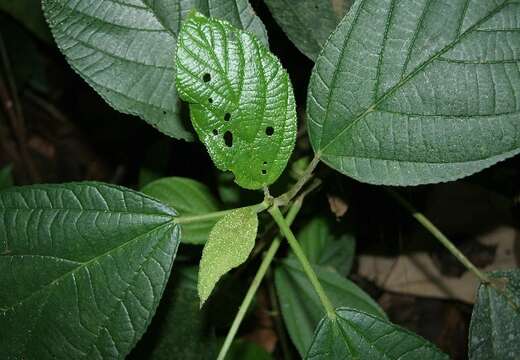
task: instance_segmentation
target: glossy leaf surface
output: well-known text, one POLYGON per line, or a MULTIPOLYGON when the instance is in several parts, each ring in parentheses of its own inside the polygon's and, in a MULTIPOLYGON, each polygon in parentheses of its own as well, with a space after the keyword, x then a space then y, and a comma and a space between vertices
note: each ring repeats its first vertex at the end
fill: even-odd
POLYGON ((265 41, 266 33, 261 23, 246 0, 139 0, 125 1, 103 0, 42 0, 45 14, 57 43, 69 63, 112 107, 121 112, 139 116, 164 133, 176 138, 190 139, 192 136, 185 126, 180 116, 180 105, 175 87, 175 65, 173 60, 175 55, 176 41, 182 19, 194 6, 213 16, 222 16, 234 23, 254 32, 265 41))
POLYGON ((469 360, 497 359, 510 360, 517 359, 520 352, 520 269, 508 271, 500 271, 490 274, 498 283, 504 286, 502 294, 489 285, 481 284, 478 291, 477 301, 474 307, 470 326, 469 345, 469 360))
POLYGON ((306 359, 322 360, 339 359, 348 360, 352 359, 377 360, 383 359, 394 360, 414 360, 418 359, 429 360, 446 360, 450 358, 438 350, 435 346, 419 336, 412 333, 389 322, 360 311, 347 308, 337 308, 335 321, 325 317, 318 327, 306 359))
POLYGON ((300 230, 297 239, 300 241, 302 248, 310 262, 317 265, 335 270, 342 275, 346 275, 349 273, 353 263, 355 252, 355 240, 350 234, 344 234, 340 236, 336 236, 332 233, 330 223, 324 218, 319 217, 312 220, 300 230))
MULTIPOLYGON (((290 336, 301 356, 305 355, 311 344, 315 329, 324 314, 320 301, 314 289, 296 260, 290 259, 285 261, 275 271, 275 284, 283 317, 290 336)), ((374 300, 354 283, 335 272, 316 266, 314 268, 320 282, 334 306, 346 306, 365 311, 381 318, 387 317, 374 300)))
POLYGON ((181 98, 189 103, 192 122, 199 137, 206 146, 213 161, 219 169, 232 171, 239 186, 250 189, 259 189, 274 182, 284 170, 295 143, 296 131, 296 120, 295 105, 292 87, 288 75, 279 62, 253 35, 233 27, 227 22, 207 18, 201 14, 194 12, 185 22, 179 36, 179 45, 177 51, 177 86, 181 98))
POLYGON ((324 0, 320 1, 312 0, 264 0, 276 21, 299 50, 312 60, 316 59, 323 46, 330 35, 351 6, 353 2, 352 0, 324 0))
POLYGON ((472 174, 520 152, 520 3, 516 0, 481 1, 477 0, 403 0, 358 0, 333 33, 316 62, 308 92, 308 128, 313 147, 325 163, 344 174, 364 182, 392 185, 413 185, 453 180, 472 174))
POLYGON ((233 211, 226 215, 217 222, 211 231, 207 242, 204 248, 199 267, 198 290, 201 305, 204 303, 212 292, 216 284, 222 276, 234 268, 246 261, 254 246, 258 228, 258 218, 256 213, 248 208, 241 208, 233 211))
MULTIPOLYGON (((178 177, 169 177, 154 181, 143 188, 142 192, 161 201, 177 210, 180 216, 189 216, 200 215, 217 211, 219 210, 218 203, 209 190, 205 185, 197 181, 191 179, 178 177)), ((182 242, 194 244, 204 244, 207 240, 210 232, 218 219, 203 220, 182 225, 182 242)))
POLYGON ((3 289, 0 293, 0 359, 21 359, 123 358, 142 335, 151 320, 168 279, 179 241, 179 227, 172 222, 176 213, 170 208, 137 192, 120 187, 95 183, 76 183, 59 185, 16 187, 0 192, 0 281, 3 289))

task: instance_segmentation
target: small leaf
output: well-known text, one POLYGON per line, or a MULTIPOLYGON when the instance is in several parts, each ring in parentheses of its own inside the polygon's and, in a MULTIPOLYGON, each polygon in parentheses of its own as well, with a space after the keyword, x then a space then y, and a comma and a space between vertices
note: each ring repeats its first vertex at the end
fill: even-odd
POLYGON ((199 301, 197 291, 197 266, 177 269, 175 276, 168 284, 156 314, 145 335, 127 359, 144 360, 168 360, 172 359, 193 360, 215 360, 218 350, 218 345, 213 326, 209 322, 209 316, 208 309, 199 309, 199 301))
POLYGON ((9 165, 0 170, 0 190, 2 190, 10 187, 13 186, 12 169, 13 168, 9 165))
MULTIPOLYGON (((218 211, 219 207, 217 201, 212 195, 209 189, 203 184, 197 181, 186 178, 176 177, 170 177, 157 180, 149 184, 142 189, 142 192, 159 200, 176 209, 180 216, 187 216, 200 215, 212 212, 218 211)), ((217 220, 213 219, 182 225, 182 243, 203 244, 207 241, 210 232, 217 220)))
POLYGON ((227 22, 207 18, 199 13, 193 12, 186 20, 181 30, 177 52, 177 86, 181 98, 190 103, 190 112, 193 125, 201 141, 205 144, 212 159, 219 169, 233 171, 238 185, 250 189, 258 189, 273 183, 283 171, 294 146, 296 134, 296 118, 294 96, 288 75, 276 58, 252 34, 236 29, 227 22))
MULTIPOLYGON (((297 262, 291 258, 281 263, 275 272, 275 284, 284 321, 290 336, 301 356, 305 355, 312 341, 314 330, 324 314, 320 301, 307 277, 297 262)), ((381 318, 387 317, 375 301, 355 284, 337 273, 314 265, 315 272, 327 295, 335 306, 346 306, 365 311, 381 318)))
POLYGON ((357 0, 329 39, 318 58, 310 81, 307 105, 309 134, 314 150, 326 164, 344 174, 364 182, 391 185, 414 185, 454 180, 470 175, 520 152, 520 7, 517 0, 478 1, 458 0, 431 1, 357 0))
POLYGON ((435 346, 419 336, 397 326, 387 321, 366 313, 357 310, 346 308, 337 308, 336 313, 336 320, 324 318, 316 330, 312 344, 305 358, 316 360, 342 359, 347 360, 361 359, 366 360, 414 360, 418 359, 429 360, 446 360, 450 358, 438 350, 435 346))
POLYGON ((351 6, 353 2, 352 0, 331 0, 327 1, 305 0, 290 1, 286 0, 265 0, 273 17, 297 48, 309 58, 315 60, 326 41, 351 6))
POLYGON ((0 281, 3 289, 0 293, 0 359, 15 359, 123 358, 141 337, 155 312, 169 275, 179 242, 179 227, 173 221, 176 213, 164 205, 139 193, 120 187, 96 183, 74 183, 59 185, 42 185, 8 189, 0 193, 0 281))
POLYGON ((498 292, 495 288, 486 284, 481 284, 478 291, 477 300, 473 310, 470 327, 469 344, 469 360, 485 360, 490 359, 513 360, 517 359, 520 352, 520 270, 516 269, 508 271, 499 271, 489 274, 495 280, 498 285, 503 286, 502 292, 498 292))
POLYGON ((248 208, 244 208, 234 210, 219 220, 211 231, 207 242, 203 250, 202 256, 199 269, 198 290, 201 306, 203 305, 213 290, 216 284, 222 276, 231 270, 246 261, 254 246, 258 227, 258 218, 256 213, 248 208))
POLYGON ((91 0, 42 0, 44 12, 57 44, 75 71, 104 98, 107 103, 117 110, 125 113, 139 116, 165 134, 176 138, 191 139, 192 135, 183 122, 180 106, 175 87, 175 70, 174 57, 178 33, 182 19, 192 8, 197 7, 209 14, 223 17, 254 32, 265 41, 265 30, 247 0, 143 0, 121 1, 91 0), (224 12, 225 8, 233 11, 224 12))
POLYGON ((346 275, 349 273, 353 263, 355 252, 355 240, 350 234, 344 234, 339 237, 335 237, 331 231, 329 222, 324 218, 318 216, 301 229, 297 238, 300 242, 303 250, 311 263, 325 267, 329 267, 335 270, 341 275, 346 275))

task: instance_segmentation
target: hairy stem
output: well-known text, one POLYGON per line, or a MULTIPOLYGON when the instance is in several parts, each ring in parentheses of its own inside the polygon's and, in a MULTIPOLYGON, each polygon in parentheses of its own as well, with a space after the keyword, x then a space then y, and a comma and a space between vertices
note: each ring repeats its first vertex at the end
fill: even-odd
MULTIPOLYGON (((180 224, 186 224, 193 223, 220 218, 240 208, 235 208, 237 209, 232 209, 214 212, 209 213, 205 214, 188 216, 180 216, 175 218, 175 223, 180 224)), ((253 205, 245 207, 243 208, 250 208, 256 212, 260 212, 266 210, 270 205, 268 201, 263 201, 263 202, 253 205)))
POLYGON ((388 191, 404 208, 408 210, 415 219, 440 242, 441 242, 448 251, 459 260, 459 262, 463 265, 484 283, 491 284, 491 279, 474 265, 471 262, 443 233, 425 216, 414 208, 411 204, 396 192, 388 189, 388 191))
POLYGON ((282 233, 286 238, 292 250, 298 259, 306 275, 310 281, 318 296, 329 318, 333 320, 336 318, 334 308, 330 300, 326 294, 313 269, 310 263, 290 228, 289 224, 286 222, 277 205, 273 205, 268 211, 278 225, 282 233))
POLYGON ((303 187, 312 177, 314 171, 320 160, 319 156, 315 154, 315 156, 298 181, 290 188, 288 192, 287 192, 275 199, 275 205, 280 206, 287 205, 300 191, 303 187))
MULTIPOLYGON (((254 278, 241 304, 219 353, 217 360, 224 360, 242 321, 268 269, 271 264, 278 249, 281 243, 281 239, 278 235, 273 241, 268 249, 254 278)), ((289 210, 286 219, 281 218, 288 223, 292 223, 300 210, 303 202, 301 201, 295 201, 289 210)))

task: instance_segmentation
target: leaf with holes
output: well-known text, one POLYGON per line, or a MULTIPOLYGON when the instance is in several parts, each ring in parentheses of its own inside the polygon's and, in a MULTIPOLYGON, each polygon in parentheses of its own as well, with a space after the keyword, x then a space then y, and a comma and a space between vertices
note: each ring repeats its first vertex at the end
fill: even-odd
POLYGON ((312 60, 316 59, 322 47, 330 35, 352 5, 353 0, 328 0, 324 1, 308 0, 264 0, 276 21, 299 50, 312 60))
POLYGON ((226 22, 207 18, 199 13, 193 12, 183 24, 179 37, 179 45, 177 51, 177 85, 181 98, 190 103, 190 112, 193 125, 216 165, 220 170, 231 170, 240 186, 250 189, 258 189, 273 183, 283 171, 294 146, 296 134, 296 118, 294 96, 288 75, 279 62, 256 38, 249 33, 236 29, 226 22))
POLYGON ((307 102, 308 128, 313 148, 323 161, 336 170, 364 182, 392 185, 413 185, 453 180, 472 174, 520 152, 520 2, 516 0, 481 1, 477 0, 403 0, 358 0, 331 36, 317 60, 310 82, 307 102))
MULTIPOLYGON (((219 207, 218 203, 209 190, 205 185, 197 181, 191 179, 178 177, 169 177, 154 181, 143 188, 142 192, 159 200, 177 210, 180 216, 188 216, 201 215, 218 211, 219 207)), ((182 229, 182 243, 203 244, 207 241, 209 233, 218 219, 210 219, 208 220, 201 220, 196 222, 183 224, 182 229)))
MULTIPOLYGON (((283 318, 291 339, 302 357, 305 355, 312 341, 314 331, 324 313, 321 303, 314 289, 296 259, 287 259, 275 270, 275 284, 283 318)), ((354 283, 335 272, 319 266, 314 266, 315 272, 327 295, 335 307, 346 306, 367 312, 381 318, 386 318, 385 313, 374 300, 354 283)))
POLYGON ((435 346, 419 336, 386 321, 363 312, 347 308, 337 308, 336 313, 336 319, 332 320, 326 317, 322 320, 317 329, 311 346, 305 358, 316 360, 340 359, 349 360, 359 359, 368 360, 414 360, 418 359, 429 360, 449 360, 448 356, 439 351, 435 346))
POLYGON ((12 188, 0 192, 0 281, 3 289, 0 293, 0 359, 13 359, 123 358, 141 337, 151 320, 168 279, 179 242, 179 227, 173 222, 176 215, 174 210, 142 194, 120 187, 96 183, 77 183, 71 184, 12 188))
POLYGON ((176 138, 191 139, 192 134, 185 126, 181 117, 180 105, 175 87, 175 65, 173 61, 180 24, 183 18, 195 7, 212 16, 220 16, 238 26, 253 32, 266 43, 266 33, 262 23, 256 16, 247 0, 138 0, 126 1, 104 0, 42 0, 45 15, 48 21, 57 44, 66 57, 70 65, 116 110, 141 117, 162 132, 176 138))
POLYGON ((198 290, 201 306, 203 305, 212 292, 216 284, 223 275, 246 261, 254 246, 258 227, 258 218, 256 212, 248 208, 240 208, 232 211, 219 220, 211 231, 203 251, 199 267, 198 290))
POLYGON ((508 271, 498 271, 490 274, 493 280, 502 288, 500 292, 487 284, 481 284, 478 291, 477 300, 473 310, 470 327, 469 344, 469 360, 485 360, 490 359, 513 360, 517 359, 520 352, 520 270, 516 269, 508 271))

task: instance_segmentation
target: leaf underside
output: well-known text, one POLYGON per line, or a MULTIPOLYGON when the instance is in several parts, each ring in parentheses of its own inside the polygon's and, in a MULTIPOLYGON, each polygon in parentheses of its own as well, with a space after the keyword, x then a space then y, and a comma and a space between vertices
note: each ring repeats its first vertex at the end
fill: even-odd
MULTIPOLYGON (((321 303, 314 289, 301 268, 295 259, 287 259, 275 270, 275 284, 284 321, 291 339, 302 357, 306 354, 312 341, 314 331, 324 314, 321 303)), ((349 280, 335 272, 322 267, 315 266, 314 270, 327 295, 335 307, 346 306, 367 312, 381 318, 387 318, 383 311, 372 298, 356 285, 349 280)))
POLYGON ((213 16, 221 16, 237 25, 252 31, 266 42, 266 34, 262 23, 256 16, 247 0, 138 0, 126 1, 104 0, 42 0, 44 12, 57 44, 74 70, 116 110, 141 117, 162 132, 170 136, 189 140, 193 136, 182 121, 180 105, 175 87, 175 65, 173 61, 178 33, 182 19, 195 7, 213 16))
POLYGON ((179 241, 179 227, 173 223, 174 211, 156 201, 128 189, 96 183, 71 184, 12 188, 0 193, 0 281, 3 289, 0 293, 0 359, 13 359, 123 358, 143 334, 154 313, 168 278, 179 241))
POLYGON ((332 0, 327 1, 305 0, 264 0, 276 21, 287 35, 300 51, 312 60, 316 59, 326 41, 351 6, 353 2, 352 0, 332 0))
POLYGON ((246 261, 254 246, 258 227, 258 218, 257 213, 248 208, 243 208, 234 210, 226 215, 217 222, 211 231, 208 240, 205 245, 199 267, 198 290, 201 306, 205 302, 212 292, 216 284, 223 275, 246 261))
POLYGON ((508 271, 499 271, 489 274, 500 284, 504 284, 504 291, 507 295, 505 296, 489 285, 481 284, 478 291, 477 300, 473 310, 470 327, 469 344, 469 360, 478 360, 494 359, 511 360, 517 359, 520 352, 520 269, 508 271))
MULTIPOLYGON (((161 201, 171 207, 176 209, 180 216, 192 216, 205 214, 218 211, 219 207, 218 203, 211 193, 207 186, 197 181, 188 178, 176 177, 160 178, 143 187, 142 192, 161 201)), ((204 244, 207 240, 209 234, 217 219, 208 219, 182 225, 182 242, 192 244, 204 244)))
POLYGON ((419 336, 379 318, 359 311, 347 308, 337 308, 336 313, 336 320, 331 320, 327 317, 322 320, 316 331, 313 342, 305 359, 322 360, 339 359, 348 360, 352 359, 375 360, 385 359, 390 360, 415 360, 419 359, 430 360, 446 360, 450 358, 441 352, 433 345, 419 336))
POLYGON ((177 86, 181 98, 189 103, 192 122, 199 137, 206 146, 213 161, 219 169, 232 171, 238 184, 247 189, 258 189, 273 183, 283 171, 294 146, 296 134, 296 118, 294 96, 288 75, 279 62, 252 34, 236 29, 226 22, 207 18, 198 13, 193 13, 185 22, 179 36, 179 45, 177 51, 177 86))
POLYGON ((358 0, 328 41, 318 59, 310 83, 308 97, 308 128, 313 147, 325 163, 343 173, 364 182, 392 185, 413 185, 453 180, 472 174, 520 152, 520 2, 516 0, 483 1, 479 0, 358 0))

